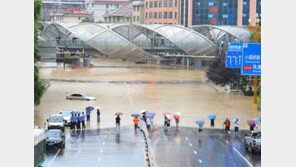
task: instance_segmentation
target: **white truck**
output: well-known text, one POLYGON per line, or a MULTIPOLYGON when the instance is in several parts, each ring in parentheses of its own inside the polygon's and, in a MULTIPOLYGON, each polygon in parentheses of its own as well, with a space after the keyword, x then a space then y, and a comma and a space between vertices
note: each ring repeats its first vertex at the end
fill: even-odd
POLYGON ((259 131, 251 131, 250 133, 246 134, 244 140, 245 144, 245 148, 251 153, 254 153, 254 151, 261 151, 261 132, 259 131))

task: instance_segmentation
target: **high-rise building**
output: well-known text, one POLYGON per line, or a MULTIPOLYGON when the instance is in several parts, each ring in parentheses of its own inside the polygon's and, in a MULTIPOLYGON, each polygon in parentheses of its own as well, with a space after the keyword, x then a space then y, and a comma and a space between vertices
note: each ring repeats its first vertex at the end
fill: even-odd
POLYGON ((259 18, 261 18, 261 0, 180 0, 181 5, 180 6, 180 12, 181 18, 180 24, 187 26, 206 24, 219 25, 232 25, 243 26, 249 24, 250 17, 253 24, 257 13, 259 18))
POLYGON ((133 9, 132 16, 132 23, 135 24, 144 24, 144 0, 135 0, 137 1, 133 1, 132 5, 133 9))
POLYGON ((81 10, 85 9, 84 2, 84 0, 42 0, 41 17, 41 19, 45 21, 49 21, 51 16, 51 14, 58 13, 71 13, 74 11, 81 10))
POLYGON ((131 5, 129 4, 133 3, 128 0, 102 0, 98 1, 94 0, 86 0, 85 3, 88 13, 91 15, 92 19, 96 22, 100 21, 104 22, 105 21, 104 16, 106 14, 110 11, 117 9, 124 6, 131 5))
POLYGON ((179 23, 180 17, 179 12, 180 0, 145 0, 145 11, 144 15, 145 15, 144 23, 147 24, 181 24, 179 23))

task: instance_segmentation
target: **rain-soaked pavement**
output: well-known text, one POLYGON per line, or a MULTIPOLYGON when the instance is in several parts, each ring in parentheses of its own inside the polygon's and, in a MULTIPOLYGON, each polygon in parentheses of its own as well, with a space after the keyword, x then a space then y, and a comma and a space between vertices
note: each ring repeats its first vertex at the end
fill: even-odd
POLYGON ((64 68, 40 63, 40 78, 50 83, 41 100, 41 104, 34 109, 34 125, 43 127, 46 120, 50 115, 58 113, 62 110, 71 110, 82 111, 88 106, 99 106, 102 108, 100 126, 96 122, 96 112, 91 112, 91 121, 87 128, 92 129, 114 126, 114 113, 119 112, 123 113, 121 125, 132 125, 132 121, 131 114, 146 109, 156 113, 154 120, 154 124, 161 125, 163 121, 162 113, 167 112, 173 113, 178 112, 182 113, 180 125, 185 126, 195 126, 194 120, 199 119, 204 119, 206 123, 205 127, 209 127, 207 115, 213 112, 217 117, 215 123, 215 127, 222 128, 225 117, 241 119, 240 129, 249 129, 246 120, 256 118, 260 116, 260 114, 253 103, 253 97, 232 94, 225 92, 223 88, 209 83, 205 77, 205 72, 202 70, 195 70, 191 67, 181 66, 176 67, 172 66, 149 64, 142 64, 140 70, 135 63, 129 62, 123 62, 119 60, 91 59, 92 63, 96 66, 91 69, 77 69, 73 70, 69 67, 64 68), (97 98, 97 101, 93 101, 65 100, 66 92, 73 93, 84 93, 97 98))
MULTIPOLYGON (((151 144, 153 150, 154 164, 158 167, 200 167, 204 166, 211 167, 232 167, 236 166, 241 167, 257 167, 261 166, 261 152, 257 153, 251 154, 246 151, 244 146, 243 139, 244 135, 247 131, 236 134, 233 131, 229 134, 225 134, 224 130, 218 129, 213 130, 209 129, 204 129, 202 133, 198 134, 198 128, 180 127, 177 131, 175 127, 171 127, 168 132, 164 132, 163 127, 155 125, 150 134, 151 144)), ((71 132, 66 129, 66 146, 64 150, 56 149, 47 150, 46 160, 43 165, 48 167, 53 166, 107 166, 138 167, 145 166, 143 146, 144 148, 143 137, 139 131, 135 133, 132 126, 122 126, 120 130, 116 132, 115 128, 103 128, 95 130, 89 130, 77 132, 71 132)))

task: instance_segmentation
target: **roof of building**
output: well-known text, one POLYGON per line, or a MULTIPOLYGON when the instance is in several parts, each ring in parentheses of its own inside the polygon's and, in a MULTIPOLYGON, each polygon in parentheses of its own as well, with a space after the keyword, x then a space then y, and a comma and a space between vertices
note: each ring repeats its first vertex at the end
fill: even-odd
POLYGON ((133 1, 132 5, 144 5, 144 1, 133 1))
POLYGON ((49 16, 91 16, 87 13, 53 13, 49 16))
POLYGON ((128 0, 114 0, 116 1, 112 0, 99 0, 101 1, 92 0, 88 1, 86 0, 85 3, 85 4, 92 3, 100 3, 98 4, 102 3, 106 4, 104 3, 113 4, 117 4, 128 3, 132 3, 128 0))
POLYGON ((112 10, 105 14, 108 15, 122 15, 126 17, 131 17, 132 15, 132 11, 133 11, 132 7, 126 6, 122 6, 122 7, 112 10))

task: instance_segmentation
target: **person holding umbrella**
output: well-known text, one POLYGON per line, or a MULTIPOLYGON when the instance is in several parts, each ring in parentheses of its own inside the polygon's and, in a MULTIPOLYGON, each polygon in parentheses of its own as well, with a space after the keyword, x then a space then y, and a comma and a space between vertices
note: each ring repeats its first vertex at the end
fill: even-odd
POLYGON ((97 109, 97 122, 100 123, 100 109, 97 109))
POLYGON ((150 130, 151 118, 149 116, 146 120, 147 131, 148 130, 150 130))
POLYGON ((90 121, 90 112, 92 112, 88 109, 86 109, 87 122, 88 121, 90 121))
POLYGON ((81 119, 82 125, 82 129, 83 129, 87 128, 85 126, 85 117, 84 112, 82 112, 81 119))
POLYGON ((120 120, 121 120, 119 115, 118 114, 115 120, 116 122, 116 129, 120 129, 120 120))
POLYGON ((81 123, 81 119, 80 114, 78 114, 77 119, 77 129, 80 130, 81 129, 81 125, 80 127, 81 123))
POLYGON ((176 128, 178 128, 178 125, 180 121, 179 119, 180 119, 181 114, 182 113, 178 112, 173 115, 176 122, 176 128))
POLYGON ((74 123, 74 131, 76 126, 76 129, 78 129, 77 126, 77 120, 78 122, 77 118, 77 114, 74 114, 74 119, 73 117, 74 123))
POLYGON ((250 127, 250 131, 253 131, 255 126, 255 124, 254 120, 250 119, 248 120, 247 121, 247 122, 250 127))
POLYGON ((238 133, 239 129, 240 120, 237 118, 235 118, 235 120, 234 118, 232 122, 234 123, 235 127, 235 132, 238 133))
POLYGON ((230 121, 228 119, 227 117, 225 123, 224 121, 225 131, 230 133, 230 121))
POLYGON ((139 119, 138 117, 134 117, 133 121, 134 123, 134 130, 137 132, 138 125, 139 119))
POLYGON ((211 120, 210 125, 213 130, 214 127, 214 121, 216 117, 214 114, 209 114, 208 116, 210 119, 211 120))
POLYGON ((199 125, 199 132, 202 132, 202 128, 205 122, 204 120, 200 119, 199 119, 194 122, 198 125, 199 125))
POLYGON ((74 124, 74 115, 73 113, 70 119, 71 123, 70 124, 70 130, 71 130, 75 129, 74 124))

